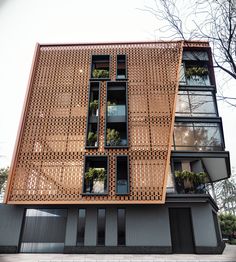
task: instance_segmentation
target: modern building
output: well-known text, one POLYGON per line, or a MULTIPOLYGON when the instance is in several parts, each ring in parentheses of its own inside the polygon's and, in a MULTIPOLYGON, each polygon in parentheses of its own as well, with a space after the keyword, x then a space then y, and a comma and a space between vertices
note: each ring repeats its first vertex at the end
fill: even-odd
POLYGON ((214 201, 206 191, 206 184, 228 178, 230 174, 229 153, 225 151, 222 122, 218 114, 216 99, 216 88, 211 52, 208 42, 194 42, 175 41, 169 42, 69 44, 37 45, 24 107, 5 196, 5 205, 0 205, 0 252, 54 252, 77 253, 221 253, 224 248, 217 219, 217 207, 214 201))

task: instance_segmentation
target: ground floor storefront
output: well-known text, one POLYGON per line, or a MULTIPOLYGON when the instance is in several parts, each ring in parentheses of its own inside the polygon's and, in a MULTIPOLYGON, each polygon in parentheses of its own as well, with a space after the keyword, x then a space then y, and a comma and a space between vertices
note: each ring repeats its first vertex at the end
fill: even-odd
POLYGON ((195 253, 200 254, 219 254, 223 252, 224 248, 216 214, 217 208, 210 196, 206 195, 179 195, 171 194, 167 196, 166 203, 162 205, 74 205, 41 206, 31 206, 0 205, 0 253, 73 253, 84 254, 88 253, 121 254, 169 254, 174 253, 191 254, 195 253))

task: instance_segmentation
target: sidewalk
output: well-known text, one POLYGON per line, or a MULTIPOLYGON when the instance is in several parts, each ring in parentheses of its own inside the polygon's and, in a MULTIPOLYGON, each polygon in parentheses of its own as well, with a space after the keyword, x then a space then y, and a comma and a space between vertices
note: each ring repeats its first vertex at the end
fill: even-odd
POLYGON ((86 254, 88 255, 80 254, 33 254, 0 254, 0 262, 83 262, 81 261, 90 262, 132 262, 130 261, 139 262, 153 262, 157 261, 168 262, 175 262, 173 261, 182 262, 192 262, 190 261, 199 262, 217 262, 221 261, 226 262, 236 262, 236 245, 227 245, 223 254, 221 255, 204 255, 188 254, 154 255, 124 255, 120 254, 114 255, 98 254, 86 254))

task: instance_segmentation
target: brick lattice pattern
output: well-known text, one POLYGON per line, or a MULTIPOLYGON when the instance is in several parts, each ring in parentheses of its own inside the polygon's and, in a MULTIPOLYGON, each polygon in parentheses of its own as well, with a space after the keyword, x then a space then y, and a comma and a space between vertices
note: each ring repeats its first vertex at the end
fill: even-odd
POLYGON ((68 203, 142 203, 146 202, 155 203, 163 203, 165 199, 166 176, 169 164, 171 139, 173 126, 174 108, 178 85, 178 73, 182 52, 182 42, 158 42, 152 43, 65 45, 40 45, 34 64, 34 69, 25 110, 25 115, 9 182, 8 188, 7 203, 50 203, 55 204, 68 203), (110 65, 110 81, 116 81, 116 54, 127 54, 128 82, 128 129, 129 149, 104 149, 104 139, 106 88, 106 81, 101 81, 100 89, 101 97, 100 104, 99 149, 85 149, 86 135, 86 126, 88 107, 88 95, 91 61, 92 54, 109 54, 111 58, 110 65), (108 155, 109 167, 109 187, 107 196, 82 196, 82 191, 85 155, 108 155), (129 155, 130 194, 126 196, 116 196, 115 191, 115 155, 129 155))

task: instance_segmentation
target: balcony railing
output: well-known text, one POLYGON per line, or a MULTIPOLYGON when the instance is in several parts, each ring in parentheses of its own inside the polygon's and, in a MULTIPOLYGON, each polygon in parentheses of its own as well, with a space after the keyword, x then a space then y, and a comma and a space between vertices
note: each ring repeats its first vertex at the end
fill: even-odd
POLYGON ((111 105, 113 106, 108 106, 108 116, 125 116, 126 114, 126 106, 124 105, 111 105))

